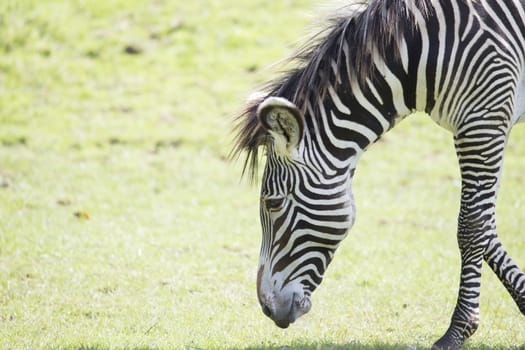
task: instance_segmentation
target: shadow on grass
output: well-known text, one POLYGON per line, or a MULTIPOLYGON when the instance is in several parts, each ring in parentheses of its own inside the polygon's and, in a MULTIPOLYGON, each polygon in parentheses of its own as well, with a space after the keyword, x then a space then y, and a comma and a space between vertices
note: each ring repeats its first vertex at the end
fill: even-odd
MULTIPOLYGON (((425 345, 415 344, 397 344, 375 343, 368 344, 352 343, 346 344, 328 344, 306 345, 282 346, 257 346, 242 348, 236 348, 233 350, 420 350, 429 349, 429 347, 425 345)), ((485 346, 487 345, 470 345, 466 344, 461 350, 525 350, 525 344, 517 346, 497 345, 485 346)))
POLYGON ((396 350, 419 349, 424 349, 424 347, 418 345, 396 344, 387 344, 381 343, 363 344, 352 342, 354 343, 342 344, 315 344, 303 345, 299 344, 287 346, 257 346, 235 349, 236 350, 377 350, 396 350))
MULTIPOLYGON (((221 349, 242 350, 419 350, 428 349, 427 346, 416 344, 390 344, 382 343, 362 344, 353 342, 346 344, 297 344, 288 346, 284 345, 266 345, 242 347, 236 347, 220 346, 221 349)), ((116 348, 105 346, 72 346, 60 347, 61 350, 159 350, 160 348, 156 347, 140 346, 134 347, 116 348)), ((466 344, 461 350, 525 350, 525 344, 510 347, 505 345, 493 345, 489 346, 483 345, 470 345, 466 344)), ((176 348, 182 350, 208 350, 208 348, 203 348, 192 345, 188 345, 181 348, 176 348)), ((51 348, 48 350, 55 350, 55 348, 51 348)))

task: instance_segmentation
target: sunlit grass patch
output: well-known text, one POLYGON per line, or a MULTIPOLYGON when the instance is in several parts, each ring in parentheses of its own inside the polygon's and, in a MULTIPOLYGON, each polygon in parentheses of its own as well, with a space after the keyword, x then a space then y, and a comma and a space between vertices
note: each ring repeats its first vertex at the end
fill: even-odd
MULTIPOLYGON (((455 235, 459 195, 458 173, 450 135, 419 114, 399 126, 364 154, 353 182, 358 212, 356 226, 342 245, 315 297, 312 311, 286 331, 278 329, 260 312, 255 293, 255 276, 259 249, 258 188, 240 178, 242 162, 227 162, 231 144, 231 121, 252 89, 276 74, 266 66, 291 52, 290 42, 304 33, 314 5, 312 1, 192 1, 7 1, 0 5, 0 349, 142 349, 419 349, 428 348, 447 326, 455 302, 459 273, 459 261, 455 235)), ((482 291, 482 324, 466 348, 517 349, 525 340, 524 319, 502 287, 486 267, 482 291)), ((509 144, 498 210, 499 235, 517 261, 523 265, 525 248, 522 230, 523 127, 517 126, 509 144)))

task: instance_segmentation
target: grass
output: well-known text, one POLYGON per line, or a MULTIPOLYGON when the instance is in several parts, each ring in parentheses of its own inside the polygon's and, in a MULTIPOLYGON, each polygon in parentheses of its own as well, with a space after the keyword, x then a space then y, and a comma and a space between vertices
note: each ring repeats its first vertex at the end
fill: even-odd
MULTIPOLYGON (((0 349, 132 350, 169 349, 335 349, 425 349, 445 331, 457 294, 459 263, 455 234, 459 192, 458 173, 450 135, 419 115, 399 125, 361 159, 353 186, 359 208, 356 226, 341 247, 314 299, 313 311, 283 332, 261 314, 255 295, 255 276, 260 238, 257 187, 240 180, 241 164, 225 161, 231 145, 231 121, 249 90, 273 76, 266 66, 291 52, 290 43, 303 34, 316 7, 314 1, 300 0, 272 2, 254 0, 237 3, 229 0, 163 1, 116 0, 68 1, 7 0, 0 3, 0 349)), ((485 268, 482 293, 482 324, 466 349, 522 349, 525 341, 525 320, 494 276, 485 268)), ((525 129, 518 125, 509 144, 498 210, 499 232, 510 253, 524 266, 525 250, 522 183, 525 169, 520 154, 525 145, 525 129)))

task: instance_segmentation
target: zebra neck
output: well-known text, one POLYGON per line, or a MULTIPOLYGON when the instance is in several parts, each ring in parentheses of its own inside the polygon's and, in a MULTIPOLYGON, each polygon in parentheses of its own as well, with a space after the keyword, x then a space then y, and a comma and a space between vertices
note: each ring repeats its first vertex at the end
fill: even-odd
POLYGON ((364 87, 356 82, 351 82, 347 84, 340 84, 336 87, 330 84, 324 97, 319 97, 315 104, 309 102, 307 114, 316 117, 306 119, 309 131, 309 137, 324 154, 328 154, 330 162, 337 168, 355 169, 357 162, 366 149, 406 116, 412 113, 411 109, 404 104, 402 90, 398 93, 384 80, 374 84, 369 80, 364 87))

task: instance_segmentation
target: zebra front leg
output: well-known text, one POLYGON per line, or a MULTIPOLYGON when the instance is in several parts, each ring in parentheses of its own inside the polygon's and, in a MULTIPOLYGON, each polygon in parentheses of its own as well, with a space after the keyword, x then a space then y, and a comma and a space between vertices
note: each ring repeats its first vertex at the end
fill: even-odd
POLYGON ((485 251, 484 258, 487 263, 496 274, 516 303, 520 311, 525 315, 525 275, 521 269, 517 265, 507 253, 503 247, 498 237, 495 235, 490 238, 487 250, 485 251))
POLYGON ((482 263, 491 238, 496 237, 495 206, 503 158, 503 153, 506 142, 506 130, 500 130, 496 128, 484 129, 478 124, 470 128, 465 126, 462 133, 456 136, 455 145, 460 167, 462 179, 461 204, 458 222, 458 243, 461 255, 461 270, 460 283, 457 303, 448 329, 444 335, 434 344, 433 349, 456 350, 476 331, 479 323, 479 303, 482 263))
POLYGON ((432 350, 456 350, 477 330, 479 322, 479 307, 480 285, 483 255, 487 242, 486 235, 487 224, 483 216, 479 216, 479 212, 462 206, 459 219, 458 232, 458 242, 461 254, 461 271, 459 291, 457 303, 448 329, 444 335, 434 344, 432 350))

